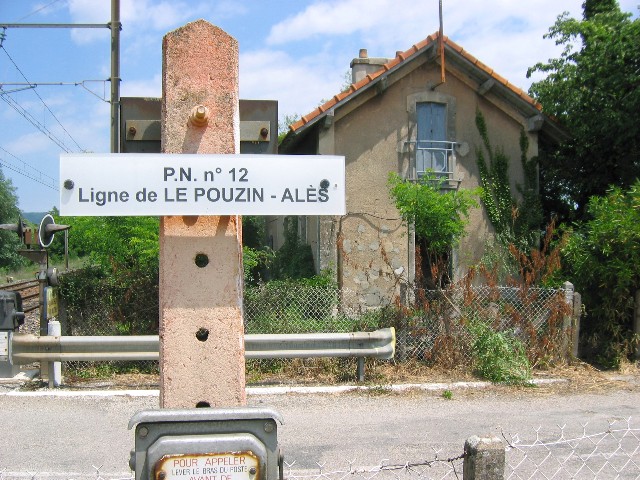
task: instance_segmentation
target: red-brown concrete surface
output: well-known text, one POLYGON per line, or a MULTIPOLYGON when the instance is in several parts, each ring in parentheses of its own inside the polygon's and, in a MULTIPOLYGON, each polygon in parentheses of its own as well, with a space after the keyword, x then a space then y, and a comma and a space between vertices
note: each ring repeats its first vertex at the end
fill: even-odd
MULTIPOLYGON (((242 312, 242 254, 240 217, 223 217, 209 216, 191 217, 171 216, 160 219, 160 406, 164 408, 191 408, 204 404, 214 407, 245 405, 244 350, 242 312), (204 255, 209 260, 206 266, 196 266, 196 255, 204 255)), ((168 34, 163 40, 163 76, 162 143, 164 153, 237 153, 239 149, 238 72, 238 46, 236 40, 220 29, 200 19, 168 34), (200 127, 189 120, 192 110, 199 105, 207 107, 209 115, 208 124, 200 127)))

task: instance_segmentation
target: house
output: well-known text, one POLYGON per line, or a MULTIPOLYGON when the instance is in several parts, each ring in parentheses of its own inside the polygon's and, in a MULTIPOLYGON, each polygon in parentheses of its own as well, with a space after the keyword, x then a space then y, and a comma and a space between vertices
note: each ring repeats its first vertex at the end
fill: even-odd
MULTIPOLYGON (((352 83, 347 90, 337 95, 292 125, 280 148, 280 153, 344 155, 346 159, 346 188, 347 214, 341 217, 313 216, 298 218, 301 239, 311 246, 317 271, 331 269, 341 287, 356 292, 359 306, 372 307, 387 303, 402 292, 401 285, 412 284, 417 275, 415 239, 409 226, 403 223, 389 195, 388 176, 393 171, 408 179, 417 179, 429 168, 446 178, 445 187, 472 189, 480 185, 476 151, 483 144, 475 124, 476 111, 480 111, 485 118, 492 144, 500 146, 512 161, 509 170, 512 189, 523 181, 519 140, 523 128, 529 142, 528 159, 538 154, 539 143, 545 139, 555 142, 564 135, 559 126, 541 113, 541 105, 445 36, 436 33, 392 58, 370 58, 364 48, 352 62, 352 83)), ((460 278, 470 266, 478 262, 493 231, 483 207, 472 210, 466 236, 451 255, 453 278, 460 278)), ((282 244, 283 218, 269 221, 269 234, 276 249, 282 244)))

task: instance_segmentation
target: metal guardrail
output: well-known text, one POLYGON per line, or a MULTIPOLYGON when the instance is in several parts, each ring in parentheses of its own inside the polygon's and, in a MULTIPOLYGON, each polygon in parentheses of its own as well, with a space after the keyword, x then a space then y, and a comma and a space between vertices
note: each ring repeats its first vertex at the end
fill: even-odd
MULTIPOLYGON (((33 362, 106 361, 159 360, 159 337, 155 335, 143 336, 38 336, 31 334, 13 334, 11 342, 11 360, 13 364, 25 364, 33 362)), ((383 359, 393 358, 395 351, 395 330, 391 327, 370 332, 293 334, 245 334, 245 358, 252 359, 299 358, 326 357, 373 357, 383 359)))

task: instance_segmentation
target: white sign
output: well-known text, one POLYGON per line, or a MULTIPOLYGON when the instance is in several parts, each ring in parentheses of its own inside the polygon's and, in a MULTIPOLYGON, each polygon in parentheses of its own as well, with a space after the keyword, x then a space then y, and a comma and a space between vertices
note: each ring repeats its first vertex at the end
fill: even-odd
POLYGON ((210 215, 341 215, 346 214, 345 189, 345 158, 336 156, 289 156, 267 155, 113 154, 62 154, 60 158, 60 215, 65 216, 121 216, 210 215))
POLYGON ((159 473, 164 472, 162 476, 165 480, 247 480, 260 478, 258 458, 251 452, 239 452, 235 453, 222 453, 195 455, 166 455, 155 466, 155 478, 160 478, 159 473))

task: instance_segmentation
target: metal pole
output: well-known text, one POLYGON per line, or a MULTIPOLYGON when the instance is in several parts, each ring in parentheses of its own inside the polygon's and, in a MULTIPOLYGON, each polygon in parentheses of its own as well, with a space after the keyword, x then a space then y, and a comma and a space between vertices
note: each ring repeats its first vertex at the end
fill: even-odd
POLYGON ((111 30, 111 130, 111 153, 118 153, 120 149, 119 146, 119 117, 120 95, 120 66, 119 62, 120 44, 120 33, 122 26, 120 19, 120 0, 112 0, 111 7, 111 21, 108 26, 111 30))
POLYGON ((64 230, 64 246, 65 266, 65 270, 68 271, 69 269, 69 254, 68 249, 69 245, 68 238, 68 230, 64 230))
POLYGON ((359 382, 363 382, 365 377, 365 358, 363 357, 358 357, 357 360, 357 378, 359 382))
POLYGON ((439 3, 439 38, 438 36, 439 44, 439 52, 441 64, 441 83, 445 83, 445 57, 444 53, 443 24, 442 0, 440 0, 439 3))
MULTIPOLYGON (((38 275, 39 293, 39 335, 46 335, 48 330, 48 326, 47 313, 45 307, 45 296, 46 292, 45 290, 48 285, 47 275, 48 259, 48 251, 45 255, 44 260, 40 262, 40 267, 38 275)), ((49 364, 47 360, 40 360, 40 377, 43 379, 48 378, 49 372, 49 364)))

